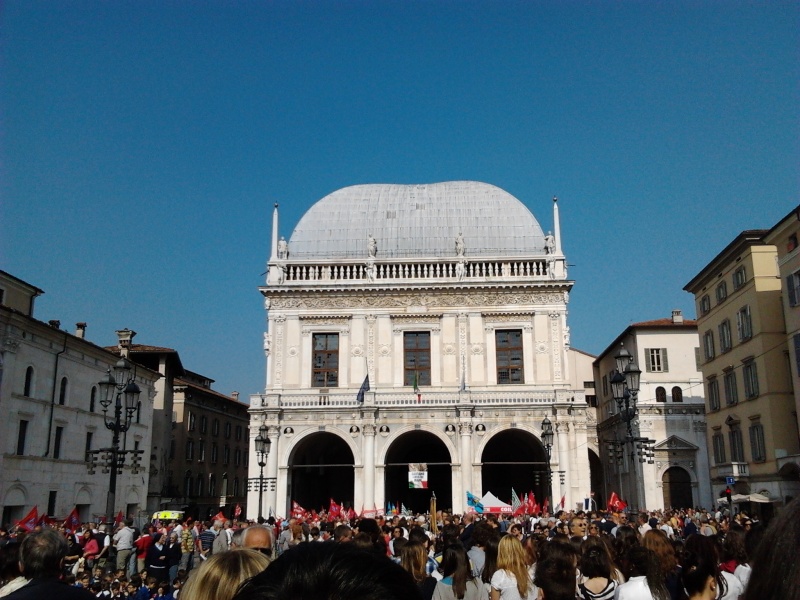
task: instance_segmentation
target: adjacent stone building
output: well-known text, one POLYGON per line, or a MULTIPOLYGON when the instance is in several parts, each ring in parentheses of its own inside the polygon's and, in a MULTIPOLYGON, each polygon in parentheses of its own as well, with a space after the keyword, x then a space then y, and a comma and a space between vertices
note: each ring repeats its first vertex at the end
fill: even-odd
POLYGON ((713 502, 708 472, 704 389, 697 359, 698 341, 696 321, 685 319, 680 311, 675 310, 670 318, 635 323, 627 327, 600 355, 595 362, 595 383, 598 400, 598 434, 604 447, 603 460, 606 474, 604 499, 614 490, 632 508, 660 509, 674 507, 711 506, 713 502), (642 371, 637 407, 639 413, 631 423, 634 437, 650 439, 652 451, 645 453, 642 445, 627 439, 627 426, 614 399, 610 383, 616 371, 615 357, 623 347, 642 371))
MULTIPOLYGON (((358 511, 392 503, 423 512, 435 493, 439 507, 463 512, 467 490, 478 495, 489 490, 508 501, 512 486, 520 493, 531 489, 544 498, 548 467, 554 472, 552 496, 570 506, 582 501, 598 484, 599 473, 590 472, 590 457, 599 466, 595 412, 586 402, 587 383, 592 385, 592 356, 571 349, 567 310, 571 285, 562 248, 557 202, 553 203, 553 232, 547 234, 521 201, 495 186, 477 182, 459 181, 424 185, 359 185, 338 190, 315 203, 302 218, 288 241, 278 236, 278 211, 275 207, 266 285, 261 288, 267 311, 265 391, 250 398, 250 440, 264 426, 272 445, 264 469, 263 513, 288 514, 292 500, 317 510, 333 499, 358 511), (554 424, 555 435, 549 463, 540 437, 545 416, 554 424), (427 487, 409 488, 409 465, 426 465, 427 487)), ((248 517, 257 516, 260 472, 254 444, 250 445, 248 517)))
MULTIPOLYGON (((41 322, 34 317, 34 299, 44 291, 0 270, 0 410, 4 416, 0 431, 3 447, 0 456, 0 501, 2 505, 2 523, 9 524, 21 518, 36 506, 39 515, 63 518, 76 506, 82 521, 98 520, 105 516, 110 474, 99 465, 92 474, 87 469, 87 452, 111 446, 112 433, 105 427, 98 384, 119 360, 119 356, 85 339, 86 323, 78 323, 74 334, 63 330, 59 321, 41 322)), ((151 441, 150 425, 158 373, 138 365, 134 370, 135 381, 141 391, 131 427, 121 438, 120 450, 149 449, 151 441)), ((147 468, 133 474, 129 460, 118 476, 115 511, 134 516, 146 507, 148 486, 147 468)))

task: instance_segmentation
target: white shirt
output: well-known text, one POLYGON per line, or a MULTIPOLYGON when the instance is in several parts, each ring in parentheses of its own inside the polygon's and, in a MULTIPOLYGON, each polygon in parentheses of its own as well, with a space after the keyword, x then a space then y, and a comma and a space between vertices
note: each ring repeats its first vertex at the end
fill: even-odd
POLYGON ((531 580, 529 583, 528 592, 525 597, 521 597, 518 591, 516 579, 513 574, 505 570, 497 570, 491 578, 491 588, 500 591, 502 600, 536 600, 538 597, 538 590, 531 580))
POLYGON ((733 574, 723 571, 722 575, 727 585, 727 590, 724 596, 720 596, 720 600, 738 600, 739 596, 744 593, 744 587, 738 578, 733 574))
POLYGON ((627 582, 618 586, 615 591, 614 600, 654 600, 646 581, 646 576, 636 576, 630 578, 627 582))

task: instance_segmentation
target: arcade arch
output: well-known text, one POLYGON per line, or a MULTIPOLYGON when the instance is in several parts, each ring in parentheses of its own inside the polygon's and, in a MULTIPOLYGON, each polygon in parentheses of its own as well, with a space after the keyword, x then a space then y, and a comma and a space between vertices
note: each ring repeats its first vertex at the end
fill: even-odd
POLYGON ((546 493, 547 473, 547 457, 544 447, 539 439, 531 433, 520 429, 507 429, 492 436, 486 443, 481 454, 481 463, 482 493, 491 492, 503 500, 510 498, 512 487, 519 495, 533 491, 538 501, 543 502, 546 493))
POLYGON ((413 512, 424 513, 428 511, 432 494, 436 493, 438 508, 447 510, 453 506, 452 457, 445 443, 434 434, 423 430, 414 430, 401 434, 392 441, 386 452, 384 475, 384 494, 385 502, 404 506, 413 512), (408 484, 408 463, 426 463, 428 471, 428 489, 409 489, 408 484))
POLYGON ((355 464, 353 452, 347 442, 337 435, 329 432, 317 432, 300 439, 292 449, 288 461, 289 468, 287 498, 287 502, 295 501, 308 510, 327 508, 331 498, 347 507, 353 507, 354 481, 354 470, 355 464))

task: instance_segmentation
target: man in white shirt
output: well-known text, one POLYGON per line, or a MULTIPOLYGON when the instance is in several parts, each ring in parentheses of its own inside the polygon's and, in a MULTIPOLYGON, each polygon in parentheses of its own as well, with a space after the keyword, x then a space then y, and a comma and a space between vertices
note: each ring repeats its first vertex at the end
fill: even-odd
POLYGON ((113 537, 113 542, 117 550, 116 565, 117 570, 123 570, 127 568, 128 561, 132 552, 134 537, 134 531, 132 528, 133 521, 130 519, 123 523, 113 537))

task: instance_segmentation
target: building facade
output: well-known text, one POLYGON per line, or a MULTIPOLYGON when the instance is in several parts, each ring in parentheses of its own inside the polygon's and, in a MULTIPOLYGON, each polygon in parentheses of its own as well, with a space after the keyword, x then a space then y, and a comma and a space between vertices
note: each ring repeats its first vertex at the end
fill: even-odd
POLYGON ((174 413, 167 474, 165 479, 169 493, 164 506, 186 508, 190 514, 205 518, 221 511, 229 517, 234 516, 238 504, 244 517, 246 513, 246 502, 249 426, 248 405, 238 402, 238 394, 227 396, 212 389, 213 380, 186 370, 182 376, 174 380, 174 413))
POLYGON ((562 248, 557 202, 553 203, 553 232, 546 235, 536 219, 519 200, 495 186, 474 182, 450 182, 426 185, 361 185, 337 190, 307 210, 288 241, 278 237, 278 210, 275 206, 266 285, 261 288, 267 311, 265 391, 250 398, 250 438, 264 426, 271 443, 262 478, 254 446, 250 444, 248 517, 256 517, 260 496, 264 514, 287 515, 293 500, 309 509, 326 506, 331 498, 357 510, 396 504, 424 513, 434 493, 439 507, 464 512, 466 491, 477 495, 489 491, 508 500, 512 489, 535 492, 540 500, 547 492, 548 471, 552 476, 552 496, 570 506, 587 497, 593 485, 589 455, 599 464, 594 411, 585 401, 593 357, 571 349, 567 307, 571 285, 562 248), (428 487, 409 488, 409 465, 424 465, 428 487), (554 424, 555 435, 549 458, 540 438, 545 416, 554 424))
POLYGON ((598 401, 598 434, 605 451, 603 455, 606 488, 603 497, 608 497, 613 490, 633 508, 657 509, 713 505, 711 487, 708 478, 708 456, 706 448, 705 400, 701 374, 697 361, 698 339, 696 321, 685 319, 677 309, 669 318, 631 324, 595 360, 595 385, 598 401), (616 355, 624 348, 642 371, 638 400, 638 414, 631 424, 633 438, 648 438, 650 451, 645 451, 644 444, 628 439, 627 423, 621 418, 622 412, 612 396, 611 380, 616 372, 616 355))
POLYGON ((798 493, 798 480, 781 473, 783 459, 799 454, 798 432, 782 305, 781 279, 778 272, 776 247, 764 241, 766 230, 749 230, 741 233, 683 288, 694 295, 697 309, 701 367, 706 388, 708 433, 707 437, 714 497, 720 497, 732 477, 734 494, 759 493, 778 504, 798 493))
MULTIPOLYGON (((74 334, 62 330, 58 321, 42 322, 33 317, 34 299, 43 291, 7 273, 0 271, 0 408, 4 416, 1 439, 3 446, 0 456, 0 496, 3 524, 14 523, 36 506, 39 515, 64 518, 76 506, 82 521, 98 520, 105 516, 110 481, 108 471, 99 464, 92 474, 87 468, 87 452, 111 446, 112 433, 106 428, 97 385, 120 358, 85 339, 86 323, 78 323, 74 334)), ((141 391, 130 429, 121 437, 120 450, 149 449, 151 442, 150 425, 157 373, 142 366, 134 369, 135 381, 141 391)), ((135 515, 147 505, 148 469, 134 470, 129 459, 118 476, 114 513, 135 515)))

